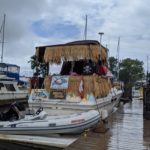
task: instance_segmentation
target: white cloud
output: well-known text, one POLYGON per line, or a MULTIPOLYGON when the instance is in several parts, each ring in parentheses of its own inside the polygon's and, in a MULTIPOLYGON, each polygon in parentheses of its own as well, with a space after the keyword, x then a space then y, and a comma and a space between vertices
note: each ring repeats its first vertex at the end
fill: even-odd
POLYGON ((35 46, 47 44, 53 44, 60 43, 69 42, 73 40, 78 40, 83 39, 84 26, 85 22, 85 15, 88 14, 88 39, 99 40, 98 32, 104 32, 102 43, 104 46, 108 46, 111 55, 116 56, 117 42, 119 36, 121 37, 120 48, 120 57, 125 58, 129 57, 132 58, 136 58, 142 61, 146 64, 146 56, 149 55, 149 51, 150 47, 149 43, 150 37, 150 29, 149 31, 150 22, 149 18, 150 14, 150 10, 149 8, 150 4, 149 0, 107 0, 65 0, 37 0, 24 1, 16 0, 0 0, 0 24, 2 21, 4 12, 6 15, 5 46, 4 49, 4 61, 11 63, 13 62, 22 67, 31 67, 27 62, 34 53, 35 51, 35 46), (38 36, 32 31, 31 27, 33 23, 41 19, 44 20, 44 26, 46 27, 52 24, 69 22, 69 23, 78 27, 81 31, 80 36, 76 39, 69 37, 61 38, 57 33, 57 36, 46 38, 38 36))

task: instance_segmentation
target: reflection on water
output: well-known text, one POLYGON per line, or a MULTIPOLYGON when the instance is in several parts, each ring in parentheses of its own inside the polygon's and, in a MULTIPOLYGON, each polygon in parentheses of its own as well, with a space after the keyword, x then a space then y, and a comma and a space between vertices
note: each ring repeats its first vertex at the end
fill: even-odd
POLYGON ((143 125, 143 137, 144 143, 143 143, 145 147, 149 150, 150 150, 150 120, 144 120, 143 125))
POLYGON ((139 100, 133 100, 132 103, 127 103, 124 107, 119 109, 117 113, 112 116, 112 124, 111 128, 112 128, 110 131, 111 133, 108 144, 108 148, 109 150, 114 149, 118 150, 122 149, 141 150, 149 150, 150 148, 150 120, 144 120, 143 117, 143 101, 139 100))

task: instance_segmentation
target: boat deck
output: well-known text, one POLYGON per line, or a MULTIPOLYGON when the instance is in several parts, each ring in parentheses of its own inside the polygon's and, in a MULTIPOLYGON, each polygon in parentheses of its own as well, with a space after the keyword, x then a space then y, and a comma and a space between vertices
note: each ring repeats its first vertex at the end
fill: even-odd
POLYGON ((150 150, 150 120, 144 120, 143 115, 143 101, 139 100, 133 100, 132 103, 128 103, 123 106, 116 111, 109 119, 109 129, 107 132, 103 133, 89 132, 84 134, 80 136, 80 138, 73 143, 64 150, 78 150, 76 149, 85 150, 150 150))

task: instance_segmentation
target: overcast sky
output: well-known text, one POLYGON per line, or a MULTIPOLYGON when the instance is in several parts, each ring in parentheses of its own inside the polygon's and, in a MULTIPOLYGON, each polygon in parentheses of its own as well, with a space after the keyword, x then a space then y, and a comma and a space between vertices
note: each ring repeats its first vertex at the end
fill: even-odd
MULTIPOLYGON (((104 32, 104 35, 102 37, 102 44, 108 47, 109 51, 109 55, 116 57, 118 37, 120 37, 120 59, 130 58, 133 59, 138 59, 144 62, 145 70, 147 67, 147 58, 150 54, 150 0, 0 0, 0 26, 1 26, 3 19, 4 12, 6 14, 5 35, 4 53, 4 57, 3 61, 9 63, 13 63, 17 65, 21 66, 21 70, 22 74, 29 71, 30 65, 28 62, 30 58, 35 52, 35 47, 38 46, 54 44, 59 44, 76 40, 83 40, 84 36, 85 16, 87 13, 88 17, 88 24, 87 39, 96 40, 100 39, 98 32, 104 32)), ((0 43, 2 40, 2 36, 0 33, 0 43)), ((1 42, 0 47, 1 49, 1 42)))

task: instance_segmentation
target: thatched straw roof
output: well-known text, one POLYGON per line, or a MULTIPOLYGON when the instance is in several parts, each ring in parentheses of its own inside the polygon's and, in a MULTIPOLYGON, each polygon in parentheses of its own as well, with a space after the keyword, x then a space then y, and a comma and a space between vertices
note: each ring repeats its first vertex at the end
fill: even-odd
POLYGON ((60 45, 53 45, 40 47, 36 47, 36 55, 37 55, 39 59, 39 57, 43 57, 46 63, 57 63, 57 64, 61 63, 61 60, 72 60, 76 61, 82 59, 90 59, 94 61, 96 61, 99 59, 99 55, 101 59, 105 61, 107 56, 107 50, 105 47, 101 46, 100 45, 98 41, 84 40, 86 41, 77 41, 60 45), (40 52, 41 51, 43 52, 40 52))

